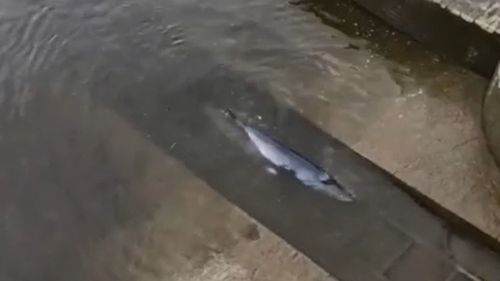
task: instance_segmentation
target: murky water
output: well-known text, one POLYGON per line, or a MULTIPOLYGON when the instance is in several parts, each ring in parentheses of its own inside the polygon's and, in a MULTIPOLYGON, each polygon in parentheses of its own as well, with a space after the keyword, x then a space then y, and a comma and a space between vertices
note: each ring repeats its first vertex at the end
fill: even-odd
MULTIPOLYGON (((143 262, 149 254, 141 250, 115 253, 127 239, 123 237, 129 228, 146 232, 144 224, 164 206, 180 218, 193 217, 175 209, 180 198, 176 189, 187 190, 196 177, 173 172, 179 169, 152 156, 157 149, 184 162, 199 175, 224 178, 220 171, 241 175, 245 181, 260 167, 259 157, 242 158, 241 139, 227 138, 227 132, 219 127, 213 112, 228 106, 248 112, 249 117, 261 116, 269 124, 287 122, 287 107, 294 106, 300 111, 314 105, 310 99, 330 107, 333 99, 348 101, 351 108, 338 108, 338 113, 358 127, 372 112, 364 108, 364 99, 375 100, 395 93, 397 87, 390 82, 389 93, 384 85, 389 75, 370 63, 371 54, 363 49, 364 41, 349 38, 337 30, 326 27, 313 15, 285 1, 64 1, 9 1, 0 2, 0 107, 0 171, 0 280, 106 280, 135 278, 134 271, 123 271, 133 263, 135 270, 170 277, 180 265, 179 255, 193 256, 195 264, 203 252, 190 244, 215 243, 215 248, 233 244, 224 227, 219 230, 209 225, 226 225, 227 219, 218 215, 217 208, 195 204, 201 212, 211 214, 221 222, 194 220, 207 238, 188 238, 180 253, 176 255, 166 249, 161 270, 143 262), (374 93, 366 93, 365 87, 373 87, 374 93), (319 91, 307 91, 313 84, 319 91)), ((171 224, 159 233, 175 233, 165 238, 183 244, 176 237, 190 237, 185 224, 171 224)), ((177 221, 175 215, 162 215, 167 221, 177 221)), ((148 240, 161 235, 151 230, 148 240)))
MULTIPOLYGON (((260 0, 254 1, 214 0, 75 1, 69 0, 21 1, 4 0, 0 7, 0 165, 0 280, 75 280, 75 274, 86 281, 84 272, 95 272, 85 267, 93 258, 92 253, 105 246, 119 230, 143 223, 167 203, 175 205, 177 189, 199 177, 211 184, 246 186, 241 192, 234 191, 233 198, 241 198, 264 189, 256 183, 269 181, 268 198, 287 196, 283 186, 292 184, 278 180, 265 172, 261 158, 247 149, 246 142, 220 120, 218 110, 230 107, 244 114, 250 122, 281 138, 330 169, 340 169, 341 164, 331 162, 333 151, 327 138, 310 139, 319 134, 315 125, 352 146, 364 141, 367 131, 373 131, 372 121, 387 118, 387 108, 409 97, 420 97, 423 91, 400 59, 388 60, 375 52, 379 46, 360 37, 364 31, 400 38, 405 46, 414 43, 403 37, 365 22, 350 21, 322 11, 313 1, 292 3, 282 0, 260 0), (165 171, 174 170, 166 159, 173 159, 194 173, 187 176, 165 171), (343 29, 348 35, 324 22, 343 29)), ((435 69, 442 69, 436 56, 423 51, 410 54, 415 59, 423 58, 435 69)), ((470 77, 471 84, 482 85, 483 80, 470 77)), ((337 3, 340 10, 352 11, 352 7, 337 3)), ((135 275, 122 272, 123 276, 133 279, 135 275)), ((297 186, 292 192, 307 192, 297 186)), ((165 212, 176 212, 173 207, 165 212)))

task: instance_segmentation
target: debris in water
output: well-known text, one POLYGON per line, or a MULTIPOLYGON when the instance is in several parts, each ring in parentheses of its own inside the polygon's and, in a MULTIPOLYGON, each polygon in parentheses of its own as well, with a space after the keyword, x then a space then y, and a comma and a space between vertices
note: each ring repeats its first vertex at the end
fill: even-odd
POLYGON ((175 46, 185 43, 184 42, 184 40, 182 39, 177 39, 171 42, 173 43, 170 45, 175 46))
POLYGON ((323 95, 320 94, 316 96, 318 99, 326 103, 330 103, 330 100, 326 97, 323 95))
POLYGON ((174 149, 177 143, 175 142, 171 144, 169 148, 170 151, 171 149, 172 151, 173 147, 174 149))
POLYGON ((267 165, 266 170, 267 172, 273 175, 277 175, 277 170, 275 168, 268 166, 267 165))

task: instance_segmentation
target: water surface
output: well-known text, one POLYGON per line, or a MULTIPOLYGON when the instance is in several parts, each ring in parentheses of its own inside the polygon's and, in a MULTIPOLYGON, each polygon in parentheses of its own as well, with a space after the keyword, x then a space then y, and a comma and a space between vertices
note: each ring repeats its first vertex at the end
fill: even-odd
MULTIPOLYGON (((398 60, 388 60, 376 52, 377 44, 361 38, 356 26, 366 26, 367 22, 349 21, 320 10, 311 2, 216 0, 75 1, 71 0, 18 1, 6 0, 0 3, 0 118, 0 247, 0 280, 59 280, 92 278, 94 270, 84 267, 93 260, 93 253, 120 238, 113 238, 124 228, 138 228, 168 202, 176 202, 176 191, 198 177, 213 185, 232 186, 232 199, 250 198, 249 194, 262 194, 277 204, 291 196, 305 196, 303 204, 330 204, 291 180, 270 175, 265 172, 263 160, 248 147, 246 140, 226 126, 217 114, 218 110, 229 107, 241 112, 250 123, 281 139, 328 169, 339 173, 350 170, 331 159, 336 152, 331 143, 339 144, 332 136, 353 146, 367 139, 367 132, 379 131, 372 121, 386 119, 389 107, 425 93, 410 75, 411 70, 398 60), (151 161, 151 155, 161 155, 188 168, 193 174, 185 176, 164 172, 173 169, 160 160, 151 161)), ((419 50, 414 58, 425 58, 435 69, 442 70, 436 57, 419 50)), ((256 200, 246 203, 256 210, 265 205, 256 200)), ((388 35, 410 41, 389 31, 388 35)), ((134 274, 123 273, 133 280, 134 274)), ((260 214, 271 213, 261 208, 260 214)))

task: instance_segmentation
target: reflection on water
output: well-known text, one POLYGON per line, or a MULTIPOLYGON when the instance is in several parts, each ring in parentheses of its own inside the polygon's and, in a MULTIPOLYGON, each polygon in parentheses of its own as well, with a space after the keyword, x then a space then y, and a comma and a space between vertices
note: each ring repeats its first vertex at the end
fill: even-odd
MULTIPOLYGON (((363 144, 367 139, 379 144, 386 140, 375 133, 383 130, 371 120, 393 120, 387 109, 411 97, 422 98, 424 92, 407 66, 387 60, 374 52, 375 47, 354 32, 351 37, 322 22, 337 23, 343 28, 349 24, 348 20, 303 3, 291 3, 281 0, 234 1, 228 0, 203 1, 199 0, 135 1, 7 0, 0 3, 0 104, 0 215, 0 269, 0 280, 66 280, 94 270, 85 268, 95 249, 106 248, 108 240, 119 239, 122 229, 143 223, 158 214, 160 208, 167 213, 177 211, 164 206, 180 201, 181 209, 189 209, 190 196, 180 196, 177 190, 198 180, 194 175, 177 173, 168 160, 170 155, 192 170, 196 176, 229 186, 249 186, 233 197, 242 198, 256 192, 264 192, 277 202, 288 193, 282 187, 291 183, 266 174, 258 157, 243 152, 236 139, 228 138, 207 115, 207 111, 228 107, 237 108, 251 116, 262 116, 255 124, 281 137, 304 135, 287 141, 327 168, 341 168, 331 161, 334 152, 324 139, 308 139, 318 131, 294 112, 300 112, 324 130, 350 145, 363 144), (153 146, 155 155, 163 153, 164 158, 151 160, 153 146), (258 185, 259 181, 273 183, 265 189, 258 185)), ((212 253, 235 243, 226 224, 225 210, 212 210, 212 205, 205 203, 208 207, 186 211, 179 217, 196 218, 200 222, 213 220, 214 226, 208 238, 194 235, 199 247, 212 253), (199 241, 213 245, 206 250, 199 241), (207 219, 197 214, 208 211, 207 219)), ((183 256, 170 257, 180 264, 200 249, 194 247, 183 256)), ((184 235, 186 231, 169 228, 160 235, 184 235)), ((134 279, 134 272, 123 271, 120 278, 134 279)), ((464 74, 474 86, 483 82, 464 74)), ((409 103, 423 113, 422 103, 409 103)), ((133 264, 147 267, 138 257, 133 264)), ((109 280, 120 268, 109 271, 109 280)), ((247 203, 258 209, 259 201, 247 203)), ((438 64, 431 55, 421 55, 438 64)), ((351 26, 366 25, 356 21, 351 26)), ((441 71, 444 66, 432 66, 441 71)))

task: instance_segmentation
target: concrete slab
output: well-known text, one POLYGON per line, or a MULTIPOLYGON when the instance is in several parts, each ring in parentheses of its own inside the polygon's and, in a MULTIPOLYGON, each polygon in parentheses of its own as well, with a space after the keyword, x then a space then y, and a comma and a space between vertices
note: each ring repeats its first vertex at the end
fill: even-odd
POLYGON ((488 255, 491 249, 500 249, 497 241, 463 221, 443 208, 418 199, 424 198, 376 166, 318 127, 310 120, 291 108, 285 108, 264 89, 240 76, 239 72, 226 68, 215 68, 192 80, 189 86, 181 87, 170 95, 153 92, 137 97, 135 88, 125 89, 120 97, 130 101, 121 104, 107 98, 97 99, 98 103, 107 105, 142 132, 151 132, 151 140, 170 154, 221 194, 309 257, 328 272, 342 280, 401 280, 406 269, 412 269, 420 280, 431 280, 438 277, 447 280, 459 267, 477 278, 489 279, 488 273, 500 267, 500 256, 494 252, 482 266, 455 257, 461 256, 447 242, 456 237, 465 242, 465 249, 480 249, 481 253, 488 255), (357 201, 353 204, 340 203, 307 188, 291 178, 280 174, 276 175, 266 172, 264 159, 252 148, 245 136, 224 117, 220 110, 228 107, 234 109, 248 122, 290 145, 298 151, 317 161, 343 184, 352 189, 357 196, 357 201), (372 250, 366 254, 350 245, 366 243, 372 250), (152 122, 143 116, 142 108, 150 108, 149 114, 161 122, 152 122), (235 96, 229 91, 220 91, 220 86, 238 90, 239 95, 235 96), (168 104, 191 105, 173 107, 166 112, 161 105, 168 104), (390 243, 383 247, 391 252, 379 251, 378 242, 390 243), (180 143, 174 149, 168 150, 173 142, 180 143), (384 262, 375 262, 375 254, 384 262), (408 247, 408 240, 418 248, 408 247), (330 162, 319 160, 326 156, 330 162), (375 235, 362 235, 371 232, 375 235))
POLYGON ((386 274, 390 280, 399 281, 417 281, 421 280, 438 281, 446 280, 454 271, 453 265, 442 259, 437 252, 427 248, 415 244, 390 267, 386 274))

